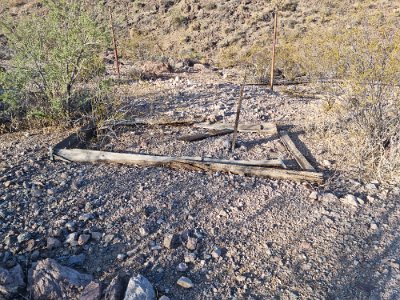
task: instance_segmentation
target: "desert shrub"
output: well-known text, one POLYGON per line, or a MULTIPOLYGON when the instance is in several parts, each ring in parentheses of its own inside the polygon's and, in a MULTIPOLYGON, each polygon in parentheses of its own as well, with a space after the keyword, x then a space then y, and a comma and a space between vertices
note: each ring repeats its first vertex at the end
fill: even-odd
POLYGON ((363 17, 357 21, 358 25, 352 28, 333 28, 326 30, 320 27, 311 30, 293 44, 287 43, 283 60, 284 68, 297 68, 297 72, 303 72, 313 79, 329 79, 333 84, 324 84, 323 91, 332 101, 324 107, 324 116, 331 120, 331 130, 336 134, 328 136, 335 141, 335 148, 339 145, 348 164, 353 165, 359 176, 364 179, 369 178, 400 181, 400 146, 400 116, 399 112, 400 100, 398 85, 400 81, 400 34, 396 27, 385 24, 381 19, 372 17, 363 17))
POLYGON ((143 34, 136 30, 131 30, 129 34, 129 38, 125 39, 122 43, 123 55, 128 59, 132 61, 162 61, 165 57, 164 52, 158 41, 155 37, 143 34))
POLYGON ((240 59, 241 47, 237 44, 233 44, 226 47, 220 49, 216 56, 216 61, 219 67, 226 68, 232 67, 238 65, 240 59))
POLYGON ((104 64, 100 56, 107 44, 103 27, 96 22, 90 10, 93 6, 88 6, 85 1, 69 0, 43 0, 45 11, 2 23, 2 31, 6 34, 8 45, 12 54, 9 68, 0 74, 0 84, 4 89, 4 93, 0 96, 0 100, 7 104, 9 113, 14 115, 43 118, 51 120, 58 120, 71 119, 77 111, 76 102, 76 96, 79 91, 79 82, 88 80, 104 71, 104 64))

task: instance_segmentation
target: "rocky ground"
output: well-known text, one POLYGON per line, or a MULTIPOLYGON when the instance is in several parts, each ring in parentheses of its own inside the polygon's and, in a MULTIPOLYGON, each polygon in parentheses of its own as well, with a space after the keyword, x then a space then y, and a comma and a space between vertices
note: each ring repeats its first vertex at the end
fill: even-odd
MULTIPOLYGON (((263 86, 246 87, 242 122, 273 121, 290 130, 297 145, 317 168, 331 178, 325 185, 318 186, 302 183, 226 174, 110 165, 75 164, 49 160, 48 149, 72 132, 50 129, 0 135, 0 298, 14 299, 189 299, 400 299, 400 250, 399 238, 400 214, 400 188, 382 185, 378 182, 360 182, 343 172, 337 177, 334 161, 323 149, 323 144, 304 131, 304 117, 316 114, 319 101, 316 97, 288 97, 279 91, 270 94, 263 86)), ((120 87, 121 97, 132 112, 158 117, 181 118, 202 118, 232 122, 239 87, 224 74, 204 69, 197 73, 174 74, 171 78, 151 83, 130 83, 120 87), (155 92, 137 95, 132 92, 150 87, 155 92)), ((197 130, 184 127, 144 127, 139 126, 108 133, 108 137, 95 142, 89 147, 118 151, 173 155, 197 155, 233 159, 290 158, 279 140, 255 135, 239 135, 240 147, 232 154, 226 150, 227 137, 213 138, 190 144, 178 141, 176 137, 197 130)))

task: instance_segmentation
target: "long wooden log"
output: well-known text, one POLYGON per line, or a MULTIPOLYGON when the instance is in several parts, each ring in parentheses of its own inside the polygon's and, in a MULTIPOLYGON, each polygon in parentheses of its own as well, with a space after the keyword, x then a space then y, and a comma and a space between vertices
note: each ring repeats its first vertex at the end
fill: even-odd
POLYGON ((64 160, 85 163, 98 163, 102 162, 128 164, 144 166, 165 166, 175 168, 184 167, 184 168, 209 171, 219 171, 242 175, 249 175, 266 177, 278 179, 295 180, 300 181, 302 180, 322 183, 324 179, 322 173, 299 171, 285 170, 248 165, 242 163, 248 164, 253 162, 231 161, 190 157, 177 157, 159 156, 140 154, 135 154, 117 153, 91 150, 73 149, 60 149, 54 152, 54 156, 64 160))
POLYGON ((298 149, 286 131, 279 131, 281 140, 291 154, 292 155, 303 170, 315 172, 316 171, 315 169, 304 156, 298 149))
MULTIPOLYGON (((260 124, 239 124, 238 128, 238 132, 256 133, 260 133, 264 134, 273 135, 278 133, 276 124, 272 123, 262 123, 260 124)), ((212 130, 234 130, 234 124, 226 123, 219 123, 209 124, 203 123, 200 123, 192 125, 197 128, 202 128, 212 130)))

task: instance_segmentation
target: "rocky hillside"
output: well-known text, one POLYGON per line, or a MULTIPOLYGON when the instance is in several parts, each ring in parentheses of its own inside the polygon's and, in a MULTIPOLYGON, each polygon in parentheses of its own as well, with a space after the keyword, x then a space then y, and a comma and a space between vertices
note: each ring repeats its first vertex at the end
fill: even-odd
MULTIPOLYGON (((400 3, 396 1, 385 0, 373 1, 355 1, 351 0, 337 1, 320 0, 322 1, 288 0, 283 1, 263 0, 246 1, 242 0, 219 1, 207 0, 203 1, 195 0, 151 0, 147 1, 133 0, 118 1, 114 0, 107 3, 113 8, 120 41, 122 52, 129 52, 129 43, 141 36, 158 44, 153 50, 157 51, 162 50, 163 54, 170 57, 193 58, 204 61, 218 63, 223 65, 227 55, 233 52, 245 53, 255 47, 269 46, 272 32, 272 12, 277 2, 279 9, 279 32, 280 40, 284 40, 288 36, 300 36, 308 30, 316 26, 321 26, 321 33, 325 29, 335 26, 356 27, 360 17, 364 15, 381 17, 388 23, 394 22, 400 15, 400 3)), ((7 15, 27 14, 41 7, 40 0, 10 0, 0 5, 0 13, 7 15)))

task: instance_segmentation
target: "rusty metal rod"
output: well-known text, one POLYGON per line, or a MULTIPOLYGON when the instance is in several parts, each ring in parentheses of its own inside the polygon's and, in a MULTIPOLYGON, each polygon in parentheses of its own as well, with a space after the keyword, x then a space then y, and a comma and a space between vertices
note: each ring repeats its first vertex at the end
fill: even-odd
POLYGON ((243 97, 245 84, 246 82, 246 74, 245 74, 243 82, 241 85, 240 92, 237 109, 235 123, 233 135, 232 139, 232 143, 231 148, 232 152, 234 151, 237 137, 239 123, 239 119, 241 110, 243 97))
POLYGON ((274 27, 273 40, 272 55, 271 68, 270 83, 270 87, 271 91, 273 91, 274 83, 274 76, 275 60, 276 46, 277 34, 278 16, 277 11, 275 8, 274 15, 274 27))
POLYGON ((120 68, 118 54, 117 44, 114 27, 113 23, 113 19, 111 7, 109 7, 110 25, 112 33, 113 42, 114 50, 114 54, 116 66, 116 70, 118 75, 118 79, 120 79, 120 68))

